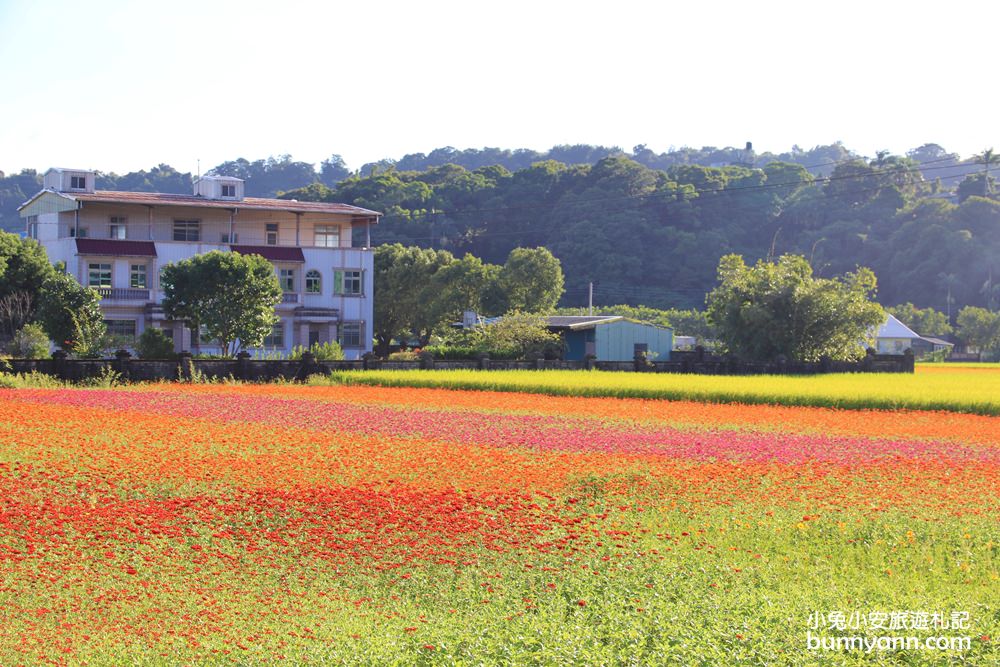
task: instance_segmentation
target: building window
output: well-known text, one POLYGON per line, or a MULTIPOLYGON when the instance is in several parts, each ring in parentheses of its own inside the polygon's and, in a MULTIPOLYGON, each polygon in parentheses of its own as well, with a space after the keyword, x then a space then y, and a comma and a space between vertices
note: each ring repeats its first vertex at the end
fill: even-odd
POLYGON ((38 215, 27 216, 27 234, 28 238, 37 239, 38 237, 38 215))
POLYGON ((206 325, 202 324, 199 327, 199 339, 200 343, 205 345, 216 346, 220 344, 218 339, 212 338, 206 325))
POLYGON ((174 220, 173 225, 173 241, 200 241, 200 221, 194 220, 174 220))
POLYGON ((231 234, 227 233, 220 234, 220 243, 230 244, 230 243, 234 244, 238 243, 238 233, 235 232, 231 234))
POLYGON ((221 197, 236 197, 236 186, 233 184, 222 184, 221 187, 221 197))
POLYGON ((284 324, 280 321, 272 327, 271 333, 264 338, 262 346, 268 348, 283 348, 285 344, 284 339, 284 324))
POLYGON ((127 238, 127 229, 126 225, 127 221, 126 217, 113 216, 110 218, 109 233, 109 238, 123 240, 127 238))
POLYGON ((268 223, 266 226, 266 245, 277 245, 278 241, 278 225, 275 223, 268 223))
POLYGON ((362 295, 363 291, 363 271, 359 270, 334 270, 334 294, 341 295, 362 295))
POLYGON ((87 188, 86 180, 86 176, 70 176, 70 189, 78 189, 82 190, 87 188))
POLYGON ((339 342, 342 347, 362 347, 362 330, 363 332, 362 322, 343 322, 339 328, 339 342))
POLYGON ((339 247, 340 243, 340 226, 325 226, 321 225, 314 228, 314 245, 320 247, 339 247))
POLYGON ((295 273, 294 269, 279 269, 279 283, 283 292, 295 292, 295 273))
POLYGON ((321 275, 318 270, 311 270, 306 273, 305 280, 305 292, 311 294, 319 294, 322 292, 321 283, 322 282, 321 275))
POLYGON ((145 264, 132 264, 130 267, 130 287, 136 289, 143 289, 147 288, 147 268, 145 264))
POLYGON ((136 320, 132 319, 128 320, 118 319, 104 320, 108 334, 114 338, 121 339, 126 343, 134 343, 136 336, 136 320))
POLYGON ((112 265, 101 263, 90 263, 88 267, 88 286, 98 288, 110 288, 112 285, 112 265))
POLYGON ((70 226, 69 231, 69 237, 86 238, 89 236, 88 228, 82 227, 77 228, 74 226, 70 226))

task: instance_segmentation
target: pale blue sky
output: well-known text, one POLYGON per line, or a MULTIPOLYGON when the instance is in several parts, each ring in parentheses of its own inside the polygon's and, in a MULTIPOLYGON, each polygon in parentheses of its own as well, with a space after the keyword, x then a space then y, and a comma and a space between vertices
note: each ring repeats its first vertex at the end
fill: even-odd
POLYGON ((616 145, 629 149, 640 142, 659 152, 672 146, 739 145, 750 139, 758 150, 782 151, 838 141, 869 156, 882 148, 898 153, 931 141, 967 156, 1000 143, 996 105, 998 3, 966 1, 702 2, 410 1, 351 2, 249 1, 0 0, 0 171, 63 166, 125 172, 165 162, 182 171, 205 170, 225 160, 290 153, 295 159, 316 163, 339 152, 352 169, 374 160, 447 146, 545 149, 564 143, 616 145))

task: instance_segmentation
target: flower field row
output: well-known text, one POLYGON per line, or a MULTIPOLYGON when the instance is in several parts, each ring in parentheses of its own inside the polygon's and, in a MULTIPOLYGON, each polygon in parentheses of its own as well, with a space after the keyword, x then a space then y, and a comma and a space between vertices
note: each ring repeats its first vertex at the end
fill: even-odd
MULTIPOLYGON (((331 381, 342 384, 523 392, 553 395, 660 399, 885 410, 907 409, 951 411, 1000 416, 1000 364, 957 365, 918 365, 916 374, 834 374, 810 376, 720 376, 662 373, 630 373, 563 371, 495 371, 485 372, 468 370, 336 372, 331 381)), ((317 378, 316 383, 328 382, 317 378)))
POLYGON ((199 386, 163 384, 111 390, 0 390, 0 664, 181 664, 217 662, 319 664, 578 664, 867 663, 864 652, 814 653, 805 646, 810 614, 831 610, 969 612, 971 646, 956 653, 905 651, 880 656, 885 663, 935 664, 948 657, 970 664, 995 664, 999 618, 1000 418, 970 414, 867 411, 356 386, 199 386))

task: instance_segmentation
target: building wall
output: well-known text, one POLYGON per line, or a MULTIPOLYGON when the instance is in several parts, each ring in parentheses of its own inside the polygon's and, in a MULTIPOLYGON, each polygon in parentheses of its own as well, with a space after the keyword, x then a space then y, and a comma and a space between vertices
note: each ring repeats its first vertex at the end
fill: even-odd
MULTIPOLYGON (((352 248, 351 216, 330 214, 294 214, 278 211, 241 211, 235 216, 233 227, 238 235, 238 245, 266 245, 266 224, 278 224, 277 246, 301 246, 305 262, 275 262, 275 271, 286 268, 296 271, 292 302, 281 303, 277 309, 284 328, 284 343, 279 350, 286 352, 296 345, 307 345, 311 331, 322 342, 337 340, 341 323, 361 323, 361 346, 345 348, 345 357, 353 360, 370 351, 373 314, 373 252, 366 248, 352 248), (362 271, 361 295, 334 294, 334 271, 362 271), (339 247, 313 247, 315 225, 335 225, 340 227, 339 247), (305 294, 305 275, 313 269, 321 274, 321 293, 305 294), (338 318, 314 314, 307 317, 296 317, 295 310, 301 307, 312 309, 338 309, 338 318)), ((214 250, 229 251, 228 244, 220 243, 222 234, 229 234, 230 214, 227 210, 186 207, 158 207, 153 210, 151 227, 149 209, 143 206, 85 205, 79 212, 81 228, 87 228, 87 238, 110 239, 111 216, 127 217, 127 240, 155 240, 156 257, 78 256, 75 238, 69 235, 76 226, 77 211, 39 214, 38 236, 53 263, 64 262, 67 270, 82 284, 88 285, 90 263, 110 264, 112 268, 112 289, 129 291, 132 264, 146 264, 148 300, 132 298, 137 293, 115 291, 114 296, 103 299, 101 304, 107 319, 135 319, 137 336, 148 326, 158 326, 171 330, 177 349, 189 349, 191 335, 149 315, 147 305, 162 303, 163 295, 159 281, 160 270, 167 264, 214 250), (201 242, 173 241, 173 222, 176 218, 201 220, 201 242)), ((200 352, 215 351, 210 345, 202 345, 200 352)))
POLYGON ((617 321, 608 324, 598 325, 595 329, 596 356, 599 361, 629 361, 635 358, 635 344, 646 344, 648 359, 660 361, 669 361, 672 344, 672 331, 651 325, 627 321, 617 321))
POLYGON ((883 338, 881 337, 876 340, 876 351, 880 354, 901 354, 912 347, 913 339, 909 338, 883 338))

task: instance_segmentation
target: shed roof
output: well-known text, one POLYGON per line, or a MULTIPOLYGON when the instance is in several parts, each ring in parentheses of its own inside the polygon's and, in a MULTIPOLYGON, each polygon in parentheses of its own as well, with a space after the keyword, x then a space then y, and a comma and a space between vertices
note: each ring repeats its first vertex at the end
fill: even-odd
POLYGON ((903 338, 916 339, 921 337, 891 314, 887 314, 887 320, 879 329, 876 335, 877 338, 903 338))
POLYGON ((923 336, 922 339, 934 345, 945 346, 949 346, 953 347, 955 344, 951 342, 938 338, 934 337, 923 336))
POLYGON ((564 330, 576 330, 593 328, 599 325, 623 320, 623 316, 610 316, 604 315, 602 316, 549 316, 545 318, 548 328, 564 330))

